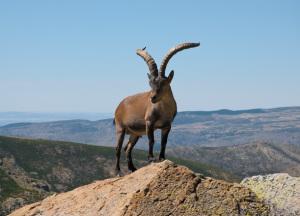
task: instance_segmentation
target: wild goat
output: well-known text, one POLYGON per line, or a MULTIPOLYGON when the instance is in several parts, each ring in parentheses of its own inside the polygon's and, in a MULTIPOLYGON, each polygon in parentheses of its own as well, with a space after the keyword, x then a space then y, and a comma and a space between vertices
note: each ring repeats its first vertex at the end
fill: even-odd
POLYGON ((177 107, 176 102, 173 96, 170 84, 174 75, 173 69, 167 77, 165 75, 166 66, 173 55, 182 50, 199 46, 199 43, 183 43, 171 49, 164 58, 161 64, 159 72, 158 71, 157 66, 153 58, 143 49, 138 49, 136 53, 147 63, 150 73, 148 73, 149 82, 151 89, 150 91, 127 97, 120 103, 115 112, 115 117, 114 121, 116 130, 116 171, 119 175, 120 169, 120 164, 119 166, 121 150, 125 134, 130 134, 129 140, 124 149, 126 153, 126 157, 128 165, 128 169, 133 172, 137 169, 133 165, 131 153, 134 146, 142 135, 147 135, 149 140, 149 145, 148 160, 153 161, 154 130, 161 129, 161 148, 159 156, 159 160, 165 159, 165 150, 169 133, 171 129, 171 124, 177 113, 177 107))

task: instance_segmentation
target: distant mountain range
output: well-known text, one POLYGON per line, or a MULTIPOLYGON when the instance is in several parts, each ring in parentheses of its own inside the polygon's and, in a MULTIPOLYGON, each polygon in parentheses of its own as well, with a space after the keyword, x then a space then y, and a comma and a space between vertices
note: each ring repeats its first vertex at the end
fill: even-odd
MULTIPOLYGON (((176 116, 170 136, 167 151, 167 158, 205 175, 236 182, 247 176, 285 172, 293 176, 300 176, 300 107, 287 107, 272 109, 255 109, 234 111, 230 110, 181 112, 176 116)), ((39 200, 55 192, 65 191, 90 182, 96 179, 103 179, 113 175, 114 159, 114 148, 105 146, 114 146, 114 133, 113 118, 94 121, 88 120, 69 120, 45 122, 25 122, 10 124, 0 127, 0 135, 0 216, 5 215, 12 210, 27 203, 39 200)), ((138 168, 146 164, 146 152, 135 149, 133 157, 138 168)), ((144 138, 138 143, 137 148, 147 149, 146 138, 144 138)), ((159 133, 156 133, 156 151, 159 147, 159 133)), ((122 170, 127 170, 123 158, 122 170)))
MULTIPOLYGON (((169 147, 188 146, 193 146, 197 147, 202 146, 229 146, 250 143, 258 141, 262 141, 283 144, 281 143, 300 145, 300 107, 285 107, 286 108, 240 110, 236 111, 229 110, 207 111, 201 111, 179 112, 175 119, 172 130, 169 137, 169 147)), ((105 119, 96 121, 84 120, 77 120, 57 121, 37 123, 19 123, 11 124, 0 127, 0 135, 11 136, 67 141, 108 146, 114 146, 114 128, 112 119, 105 119)), ((138 148, 147 148, 146 139, 144 138, 136 144, 138 148)), ((159 133, 156 133, 156 140, 159 144, 159 133)), ((158 144, 155 148, 159 148, 158 144)))
POLYGON ((0 112, 0 126, 1 126, 14 123, 23 122, 44 122, 53 121, 66 120, 77 119, 94 120, 98 120, 102 119, 111 118, 113 115, 109 113, 79 113, 73 112, 75 113, 61 112, 0 112))

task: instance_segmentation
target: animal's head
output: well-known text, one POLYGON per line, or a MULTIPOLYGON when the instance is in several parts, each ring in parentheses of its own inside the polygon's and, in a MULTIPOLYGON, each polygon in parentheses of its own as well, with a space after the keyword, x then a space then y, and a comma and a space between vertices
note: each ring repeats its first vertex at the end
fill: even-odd
POLYGON ((146 47, 143 49, 139 49, 137 50, 137 54, 143 58, 147 64, 149 68, 150 73, 148 73, 149 82, 151 89, 151 102, 154 103, 158 102, 170 89, 170 84, 172 80, 174 75, 174 71, 172 70, 167 77, 166 75, 165 77, 165 72, 167 65, 169 61, 172 57, 174 55, 178 52, 185 49, 196 47, 200 45, 200 43, 183 43, 171 49, 170 50, 162 61, 159 72, 158 71, 157 66, 153 58, 145 51, 146 47))
POLYGON ((170 84, 172 80, 174 75, 174 71, 171 71, 168 77, 154 76, 148 73, 149 83, 149 84, 151 88, 151 102, 154 103, 155 103, 161 99, 170 88, 170 84))

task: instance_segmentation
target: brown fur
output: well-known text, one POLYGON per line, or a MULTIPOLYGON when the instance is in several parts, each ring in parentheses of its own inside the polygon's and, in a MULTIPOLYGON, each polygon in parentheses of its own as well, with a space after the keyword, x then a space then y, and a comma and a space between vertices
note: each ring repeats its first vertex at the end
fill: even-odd
MULTIPOLYGON (((116 142, 117 140, 116 151, 117 160, 116 165, 116 171, 120 172, 120 165, 119 165, 121 150, 125 134, 129 134, 130 136, 129 140, 124 149, 125 151, 128 164, 128 169, 132 171, 136 170, 132 162, 131 152, 138 139, 143 135, 147 135, 149 140, 149 145, 148 160, 151 161, 154 159, 153 153, 154 137, 154 130, 161 129, 161 149, 159 157, 159 161, 165 159, 165 150, 169 133, 171 129, 171 125, 177 113, 177 107, 170 84, 174 74, 173 70, 166 78, 163 70, 158 74, 157 68, 155 62, 151 56, 143 49, 136 52, 143 58, 149 66, 150 74, 148 74, 151 88, 151 91, 146 92, 127 97, 119 104, 115 112, 116 142)), ((185 43, 187 44, 182 44, 172 49, 165 58, 164 62, 162 63, 167 64, 170 58, 178 51, 189 48, 198 46, 200 44, 185 43)), ((166 65, 160 67, 165 70, 166 65)))

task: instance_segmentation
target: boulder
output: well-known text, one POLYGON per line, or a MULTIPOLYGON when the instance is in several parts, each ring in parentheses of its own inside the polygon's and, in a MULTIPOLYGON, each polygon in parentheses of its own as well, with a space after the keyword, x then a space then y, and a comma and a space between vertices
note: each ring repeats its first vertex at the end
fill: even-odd
POLYGON ((104 215, 102 216, 141 215, 147 216, 152 215, 161 216, 170 215, 184 215, 188 216, 209 215, 268 215, 269 209, 251 190, 237 183, 228 183, 224 181, 204 177, 193 172, 184 166, 179 166, 167 160, 159 163, 153 163, 140 169, 133 173, 122 177, 113 178, 95 182, 75 189, 68 192, 53 195, 39 202, 22 207, 11 214, 11 216, 31 216, 35 215, 44 216, 59 216, 66 215, 79 216, 83 215, 87 216, 104 215))

